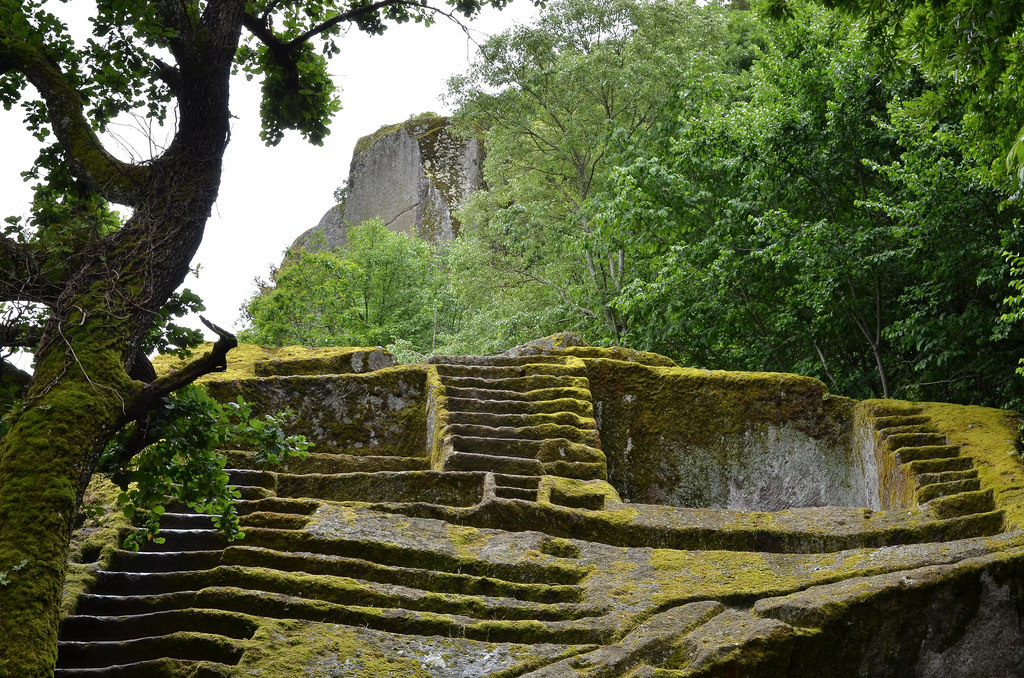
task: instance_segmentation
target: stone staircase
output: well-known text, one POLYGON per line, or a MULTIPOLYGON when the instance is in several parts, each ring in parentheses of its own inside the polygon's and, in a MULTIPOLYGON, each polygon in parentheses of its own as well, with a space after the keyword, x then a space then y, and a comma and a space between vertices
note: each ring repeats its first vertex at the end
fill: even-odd
POLYGON ((950 519, 988 516, 1001 525, 1002 517, 996 510, 992 489, 983 489, 972 458, 961 454, 961 446, 950 443, 946 436, 936 432, 921 408, 904 408, 888 412, 880 412, 872 422, 877 433, 879 449, 886 456, 885 465, 890 476, 888 504, 896 506, 900 504, 919 505, 930 510, 937 519, 950 519))
POLYGON ((444 470, 494 472, 497 497, 536 500, 539 475, 551 475, 584 480, 605 479, 607 474, 584 363, 571 357, 543 356, 506 357, 436 356, 430 359, 438 374, 447 396, 448 422, 444 430, 444 470))
MULTIPOLYGON (((276 474, 242 467, 228 472, 242 496, 237 505, 246 538, 229 544, 213 527, 210 518, 180 506, 169 506, 161 525, 162 544, 150 543, 140 552, 118 550, 106 570, 99 571, 91 591, 79 597, 75 614, 62 620, 55 677, 140 678, 186 675, 202 677, 227 675, 248 647, 248 641, 266 618, 329 622, 396 633, 511 641, 521 636, 520 624, 530 622, 541 640, 549 642, 591 642, 604 636, 587 619, 599 620, 604 609, 583 602, 582 579, 588 572, 567 560, 565 566, 525 563, 512 566, 412 547, 385 546, 354 538, 320 537, 303 530, 321 503, 312 499, 276 497, 276 474)), ((503 493, 536 499, 537 477, 501 476, 503 493)), ((229 453, 229 458, 245 460, 245 453, 229 453)))

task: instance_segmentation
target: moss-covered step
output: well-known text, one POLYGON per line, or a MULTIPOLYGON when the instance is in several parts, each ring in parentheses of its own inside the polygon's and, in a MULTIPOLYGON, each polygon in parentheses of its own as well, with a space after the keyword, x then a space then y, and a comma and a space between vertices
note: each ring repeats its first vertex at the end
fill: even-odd
POLYGON ((101 641, 59 641, 57 664, 62 668, 106 667, 111 663, 111 658, 116 658, 117 663, 130 663, 165 658, 208 661, 226 664, 235 664, 240 659, 243 649, 235 639, 212 634, 189 632, 178 632, 167 635, 123 640, 101 641))
MULTIPOLYGON (((586 387, 567 386, 563 387, 538 388, 531 390, 521 391, 493 388, 463 387, 452 385, 446 385, 445 390, 450 399, 487 401, 496 400, 501 401, 530 402, 568 399, 590 402, 590 393, 586 387)), ((508 407, 518 407, 516 404, 508 407)))
POLYGON ((596 446, 555 436, 548 438, 510 438, 483 436, 453 435, 448 438, 456 453, 468 453, 515 457, 537 460, 544 463, 557 461, 603 463, 605 459, 602 451, 596 446))
POLYGON ((506 440, 541 441, 549 439, 561 439, 597 448, 600 444, 600 438, 595 425, 593 428, 582 428, 574 425, 552 424, 542 424, 520 427, 512 427, 508 426, 496 427, 478 424, 471 424, 451 423, 446 428, 446 434, 465 439, 483 439, 506 440))
POLYGON ((536 501, 539 497, 541 478, 536 476, 509 475, 496 473, 491 476, 494 482, 494 495, 499 498, 516 499, 527 501, 536 501))
MULTIPOLYGON (((408 457, 376 454, 363 456, 355 454, 361 450, 355 449, 343 454, 330 452, 307 453, 304 457, 289 459, 274 471, 295 474, 315 473, 328 474, 386 471, 407 471, 430 470, 430 460, 425 456, 408 457)), ((253 462, 254 452, 233 451, 228 453, 228 463, 238 465, 253 462)), ((381 452, 380 448, 375 448, 372 452, 381 452)))
POLYGON ((919 504, 924 504, 938 497, 948 496, 965 492, 973 492, 981 489, 980 479, 976 478, 968 478, 954 481, 931 483, 920 486, 916 493, 916 498, 919 504))
POLYGON ((306 473, 302 474, 282 473, 277 475, 278 494, 284 497, 298 497, 342 501, 375 502, 392 500, 429 502, 441 505, 466 506, 478 503, 482 499, 484 476, 480 473, 458 473, 459 469, 449 468, 449 472, 427 471, 390 471, 325 474, 306 473))
POLYGON ((220 560, 213 565, 221 564, 274 569, 284 572, 298 572, 344 576, 366 581, 387 584, 398 584, 432 592, 509 598, 540 603, 578 603, 583 601, 583 588, 577 584, 565 584, 511 581, 485 574, 474 574, 430 568, 377 563, 363 558, 314 553, 295 553, 260 547, 234 546, 225 550, 220 560))
POLYGON ((470 452, 454 450, 445 457, 444 468, 445 472, 460 471, 467 471, 490 472, 513 475, 533 475, 538 476, 544 474, 544 465, 530 455, 522 456, 513 456, 496 452, 470 452))
POLYGON ((456 356, 438 355, 429 357, 427 363, 433 365, 441 365, 490 366, 494 367, 513 366, 518 366, 530 364, 565 364, 566 360, 565 356, 545 356, 541 355, 523 356, 456 356))
POLYGON ((435 364, 435 368, 443 380, 460 377, 471 377, 487 379, 522 377, 534 375, 565 376, 586 377, 585 367, 578 360, 572 364, 565 364, 556 362, 538 363, 528 363, 512 366, 471 365, 451 364, 435 364))
POLYGON ((54 673, 54 678, 228 678, 235 673, 232 666, 208 661, 165 658, 120 664, 114 664, 102 667, 78 668, 63 668, 58 666, 54 673))
POLYGON ((120 640, 167 635, 179 632, 199 632, 233 638, 250 638, 259 626, 257 618, 232 612, 213 609, 179 609, 134 615, 115 616, 75 615, 61 620, 60 635, 62 640, 75 641, 120 640))
POLYGON ((479 398, 464 398, 448 397, 448 408, 453 413, 483 413, 496 415, 511 414, 526 416, 541 414, 571 413, 583 418, 593 418, 593 405, 589 399, 569 398, 527 401, 523 400, 490 400, 479 398))
POLYGON ((544 413, 508 413, 485 411, 460 411, 449 401, 449 423, 453 425, 468 425, 485 426, 491 428, 520 428, 532 426, 553 425, 560 425, 571 426, 582 429, 591 429, 596 430, 597 426, 592 416, 582 416, 571 411, 561 410, 544 413))
MULTIPOLYGON (((601 615, 604 609, 593 604, 562 601, 553 604, 510 597, 496 597, 477 593, 465 594, 449 591, 427 591, 401 584, 358 580, 348 576, 295 572, 249 566, 222 565, 209 570, 139 574, 133 573, 106 573, 99 579, 92 595, 107 597, 102 600, 94 598, 90 606, 105 605, 108 612, 115 608, 121 616, 204 606, 203 590, 231 587, 240 591, 239 597, 251 600, 265 593, 281 594, 300 599, 325 601, 350 606, 400 609, 461 615, 483 619, 490 618, 551 621, 577 619, 601 615)), ((180 629, 168 628, 163 634, 180 629)))
POLYGON ((471 377, 442 377, 442 382, 446 388, 487 390, 488 391, 509 391, 520 393, 545 389, 564 388, 587 389, 589 385, 587 378, 583 376, 534 375, 530 376, 495 378, 471 377))

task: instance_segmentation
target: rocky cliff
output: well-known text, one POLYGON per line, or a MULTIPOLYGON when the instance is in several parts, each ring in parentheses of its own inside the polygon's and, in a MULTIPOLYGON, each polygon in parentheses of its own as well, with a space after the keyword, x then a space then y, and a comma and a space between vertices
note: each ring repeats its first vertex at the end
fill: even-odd
POLYGON ((359 140, 354 151, 344 200, 326 213, 319 224, 296 239, 294 247, 335 248, 344 244, 346 224, 357 224, 368 219, 379 217, 395 232, 415 232, 434 243, 448 242, 457 236, 459 224, 452 214, 468 196, 482 185, 483 147, 477 139, 461 139, 450 131, 448 118, 425 113, 401 123, 386 126, 359 140))

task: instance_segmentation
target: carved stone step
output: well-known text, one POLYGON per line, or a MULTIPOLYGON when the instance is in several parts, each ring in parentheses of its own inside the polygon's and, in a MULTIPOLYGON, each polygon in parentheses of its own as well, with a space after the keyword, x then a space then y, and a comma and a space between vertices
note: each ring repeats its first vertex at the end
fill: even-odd
POLYGON ((574 398, 561 398, 550 400, 496 400, 469 398, 460 398, 452 397, 449 393, 448 404, 450 414, 461 413, 516 414, 521 415, 544 414, 570 412, 582 417, 593 418, 593 405, 591 401, 574 398))
POLYGON ((165 512, 160 518, 160 524, 161 530, 170 529, 211 529, 213 525, 211 516, 205 514, 191 513, 179 513, 165 512))
POLYGON ((928 485, 939 483, 944 483, 968 479, 974 479, 978 478, 978 473, 977 469, 971 468, 966 470, 937 472, 938 473, 920 473, 915 476, 916 487, 921 488, 928 485))
POLYGON ((55 669, 54 678, 161 678, 165 676, 193 676, 197 678, 219 678, 225 674, 221 671, 211 669, 209 663, 195 660, 161 658, 154 660, 110 665, 101 667, 72 668, 59 666, 55 669))
POLYGON ((906 466, 910 469, 911 473, 918 474, 928 474, 952 471, 965 471, 973 468, 973 463, 971 457, 953 457, 955 458, 935 459, 928 459, 908 462, 906 466))
POLYGON ((571 412, 558 412, 534 414, 475 412, 465 412, 449 411, 449 424, 470 424, 495 428, 506 427, 521 428, 527 426, 550 424, 573 426, 582 429, 597 429, 596 421, 591 417, 583 417, 571 412))
MULTIPOLYGON (((560 461, 605 463, 604 453, 597 447, 561 438, 533 439, 520 439, 454 435, 449 438, 455 451, 485 455, 494 455, 534 459, 544 462, 555 462, 560 461)), ((479 470, 499 470, 497 469, 475 469, 479 470)))
POLYGON ((964 492, 938 497, 930 501, 927 505, 935 516, 943 519, 975 514, 987 513, 995 510, 995 506, 992 489, 987 490, 964 492))
POLYGON ((191 570, 205 570, 217 566, 220 562, 222 551, 218 549, 205 551, 138 552, 123 550, 117 550, 109 566, 109 571, 152 572, 184 571, 191 570))
POLYGON ((926 425, 930 422, 930 418, 926 415, 917 414, 915 415, 895 415, 875 417, 872 421, 874 428, 878 430, 910 425, 926 425))
POLYGON ((472 424, 449 424, 445 432, 450 435, 466 437, 541 441, 558 438, 596 447, 600 444, 599 434, 596 428, 584 429, 569 425, 549 424, 520 427, 495 427, 472 424))
POLYGON ((171 658, 210 661, 225 664, 237 664, 243 650, 231 639, 219 635, 174 633, 169 635, 134 639, 123 641, 58 641, 58 666, 63 668, 98 667, 110 665, 112 660, 122 664, 162 658, 171 658))
POLYGON ((912 461, 932 459, 940 459, 956 457, 960 456, 960 447, 955 445, 926 445, 928 446, 910 447, 905 447, 897 449, 894 454, 896 458, 897 463, 902 464, 912 461))
POLYGON ((540 388, 528 391, 517 391, 491 387, 482 388, 472 387, 445 386, 447 395, 451 399, 470 399, 484 401, 488 400, 521 401, 533 402, 560 399, 573 399, 587 402, 591 401, 591 395, 588 387, 564 387, 540 388))
POLYGON ((949 443, 944 435, 936 433, 898 433, 889 436, 884 440, 890 450, 894 450, 904 447, 913 447, 926 446, 945 445, 949 443))
POLYGON ((518 499, 528 501, 536 501, 538 496, 538 491, 535 489, 529 489, 501 486, 495 487, 495 496, 507 499, 518 499))
POLYGON ((164 543, 160 544, 153 541, 146 544, 145 551, 205 551, 223 548, 226 544, 226 538, 219 532, 211 528, 209 529, 161 529, 158 536, 164 538, 164 543))
POLYGON ((915 425, 902 425, 879 429, 879 436, 881 440, 885 440, 894 435, 901 434, 920 434, 935 433, 934 429, 927 425, 913 424, 915 425))
POLYGON ((976 478, 958 480, 942 483, 938 483, 927 485, 917 490, 916 496, 918 504, 922 504, 936 498, 966 492, 977 491, 981 489, 980 480, 976 478))
POLYGON ((217 610, 201 609, 185 609, 123 616, 73 615, 62 620, 60 627, 60 639, 72 641, 99 640, 120 640, 167 635, 177 632, 200 632, 234 638, 250 638, 259 626, 253 619, 236 614, 217 610))
POLYGON ((483 389, 505 391, 512 391, 518 393, 543 389, 558 388, 568 388, 589 389, 589 382, 586 377, 572 376, 532 375, 521 377, 495 378, 493 379, 473 377, 442 377, 442 383, 445 387, 458 388, 483 389))
POLYGON ((266 471, 256 470, 241 468, 224 469, 228 475, 230 484, 240 487, 261 487, 273 491, 276 486, 276 480, 273 473, 266 471))
POLYGON ((586 376, 586 369, 581 365, 567 365, 555 363, 542 363, 513 366, 448 365, 442 364, 435 366, 443 382, 451 378, 462 377, 470 377, 488 379, 523 377, 534 375, 573 376, 586 376))
POLYGON ((544 475, 544 468, 542 463, 534 459, 493 454, 485 454, 456 451, 445 459, 445 471, 492 471, 502 473, 520 475, 544 475))
POLYGON ((310 517, 306 515, 288 514, 269 512, 253 512, 240 517, 240 523, 242 527, 260 527, 280 529, 287 529, 298 530, 303 528, 310 522, 310 517))
MULTIPOLYGON (((291 459, 274 469, 279 472, 296 474, 313 473, 324 473, 333 474, 363 472, 428 470, 431 462, 425 457, 407 457, 388 455, 372 455, 373 449, 369 447, 367 456, 356 456, 351 454, 327 453, 309 453, 303 458, 291 459)), ((233 458, 237 462, 237 457, 233 458)))
POLYGON ((539 478, 532 476, 520 476, 501 474, 494 475, 496 485, 500 487, 512 487, 537 490, 539 486, 539 478))
MULTIPOLYGON (((386 565, 355 557, 323 554, 285 552, 259 547, 237 546, 225 550, 222 564, 269 568, 285 572, 298 572, 342 576, 387 584, 399 584, 427 591, 510 598, 541 603, 558 603, 581 602, 583 598, 583 588, 576 585, 510 581, 499 577, 492 573, 472 574, 397 565, 386 565)), ((534 575, 544 580, 543 571, 534 575)), ((520 477, 537 482, 538 478, 520 477)))
POLYGON ((464 365, 487 366, 514 366, 528 364, 540 364, 544 363, 555 364, 562 364, 566 363, 566 358, 559 356, 539 356, 519 356, 515 357, 507 356, 431 356, 427 362, 434 365, 464 365))

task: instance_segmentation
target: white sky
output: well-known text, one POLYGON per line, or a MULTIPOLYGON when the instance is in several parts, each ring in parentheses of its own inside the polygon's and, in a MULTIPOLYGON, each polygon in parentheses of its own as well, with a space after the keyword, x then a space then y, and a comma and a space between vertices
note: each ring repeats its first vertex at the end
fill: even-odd
MULTIPOLYGON (((266 148, 259 139, 259 84, 239 77, 232 82, 231 109, 235 118, 225 159, 221 190, 202 245, 193 263, 201 267, 199 279, 191 278, 184 284, 202 297, 208 309, 204 315, 218 325, 238 329, 239 307, 253 293, 255 276, 266 277, 270 266, 279 262, 284 250, 299 234, 313 226, 333 204, 332 192, 347 178, 351 154, 357 139, 381 127, 427 111, 448 113, 438 97, 445 91, 447 78, 466 69, 476 49, 460 28, 443 18, 429 28, 410 24, 391 26, 383 36, 367 36, 353 29, 340 42, 342 53, 329 64, 344 107, 332 122, 331 133, 322 147, 312 146, 291 132, 276 148, 266 148)), ((20 109, 0 110, 0 217, 28 214, 31 192, 18 174, 29 167, 37 151, 37 144, 24 128, 20 109)), ((477 43, 517 22, 533 20, 538 10, 527 0, 517 0, 500 12, 487 9, 469 27, 477 43)), ((57 10, 70 22, 85 25, 82 16, 72 17, 58 5, 57 10)), ((76 0, 73 13, 86 3, 76 0)), ((198 318, 187 323, 199 327, 198 318)))

